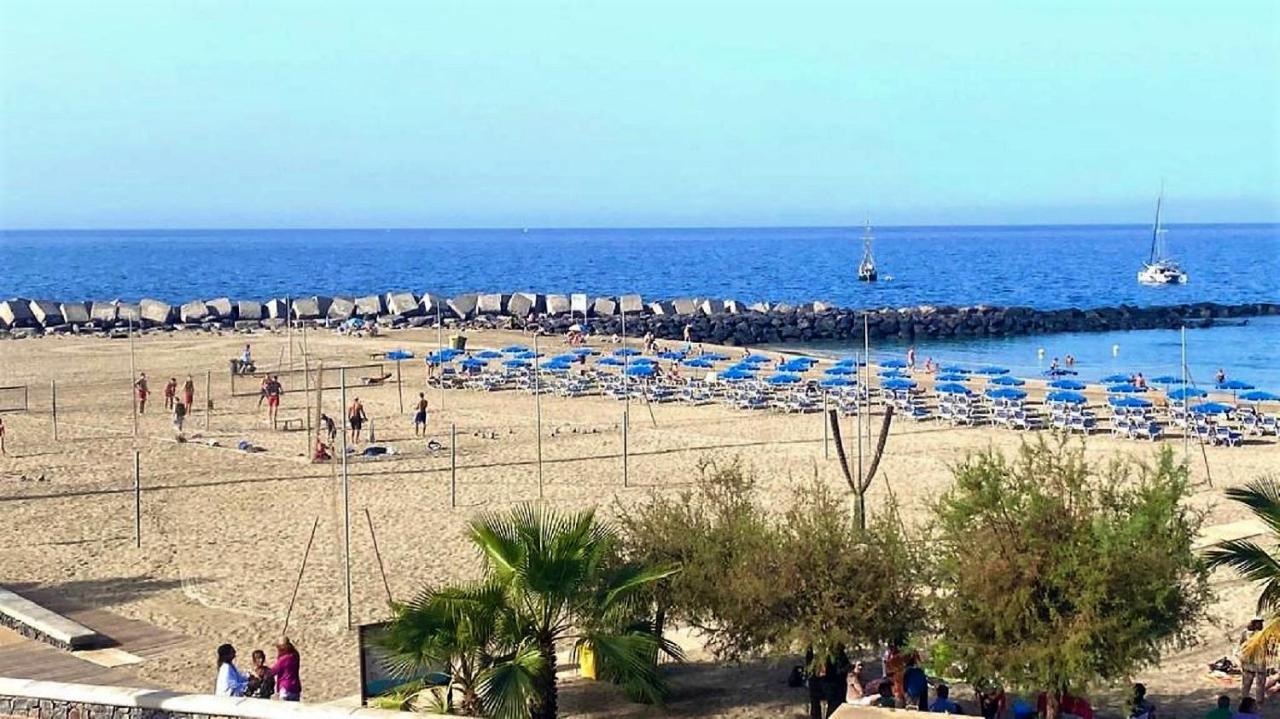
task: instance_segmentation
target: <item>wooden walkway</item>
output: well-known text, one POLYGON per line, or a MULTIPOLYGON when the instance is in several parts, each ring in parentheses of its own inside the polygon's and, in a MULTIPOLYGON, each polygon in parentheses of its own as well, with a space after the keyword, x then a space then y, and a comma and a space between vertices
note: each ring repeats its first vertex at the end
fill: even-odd
MULTIPOLYGON (((140 680, 128 665, 108 667, 38 641, 28 639, 8 629, 0 628, 0 676, 89 684, 163 688, 140 680)), ((125 618, 106 610, 87 608, 59 595, 55 586, 48 589, 22 589, 16 593, 90 628, 111 640, 109 646, 145 660, 159 657, 189 641, 186 637, 144 622, 125 618)))

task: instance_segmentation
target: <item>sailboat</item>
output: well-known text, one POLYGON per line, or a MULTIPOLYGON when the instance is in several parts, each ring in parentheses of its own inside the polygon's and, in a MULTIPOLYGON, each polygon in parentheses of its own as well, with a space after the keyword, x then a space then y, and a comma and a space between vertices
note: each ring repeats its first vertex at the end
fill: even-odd
POLYGON ((858 267, 858 281, 875 282, 878 278, 878 274, 872 252, 872 236, 868 219, 866 223, 863 237, 864 251, 862 259, 858 267))
POLYGON ((1165 236, 1167 232, 1161 225, 1161 212, 1163 196, 1163 191, 1158 198, 1149 259, 1143 267, 1137 274, 1138 281, 1143 284, 1152 285, 1185 284, 1188 280, 1188 275, 1174 260, 1166 255, 1165 244, 1165 236))

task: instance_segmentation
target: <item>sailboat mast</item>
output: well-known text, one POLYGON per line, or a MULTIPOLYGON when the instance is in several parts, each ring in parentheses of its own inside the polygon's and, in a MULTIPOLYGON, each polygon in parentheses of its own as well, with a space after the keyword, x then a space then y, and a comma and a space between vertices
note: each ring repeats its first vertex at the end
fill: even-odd
POLYGON ((1149 264, 1154 264, 1164 255, 1159 245, 1161 230, 1161 220, 1160 220, 1163 192, 1158 196, 1155 220, 1153 228, 1152 242, 1150 255, 1149 264))

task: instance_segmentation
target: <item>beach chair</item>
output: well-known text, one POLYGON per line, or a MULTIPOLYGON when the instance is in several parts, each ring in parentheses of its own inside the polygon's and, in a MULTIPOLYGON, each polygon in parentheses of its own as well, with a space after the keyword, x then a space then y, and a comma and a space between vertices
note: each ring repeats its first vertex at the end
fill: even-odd
POLYGON ((1140 438, 1147 439, 1153 442, 1162 438, 1164 431, 1162 426, 1157 421, 1149 421, 1136 426, 1133 431, 1134 438, 1140 438))
POLYGON ((906 410, 908 415, 912 420, 919 421, 924 421, 932 419, 932 414, 926 406, 919 404, 913 404, 906 410))
POLYGON ((1038 416, 1025 410, 1019 410, 1012 416, 1010 424, 1012 428, 1022 430, 1037 430, 1042 428, 1044 423, 1038 416))
POLYGON ((1073 433, 1078 431, 1087 436, 1091 434, 1096 428, 1096 418, 1083 414, 1077 414, 1070 416, 1068 423, 1068 431, 1073 433))
POLYGON ((1198 422, 1192 426, 1191 431, 1194 437, 1204 443, 1217 444, 1213 428, 1206 423, 1198 422))
POLYGON ((1224 425, 1219 425, 1214 428, 1214 439, 1216 444, 1228 446, 1240 446, 1243 441, 1243 435, 1239 432, 1235 431, 1224 425))
POLYGON ((1274 436, 1280 436, 1280 422, 1277 421, 1277 417, 1273 415, 1261 415, 1259 418, 1259 427, 1264 435, 1269 433, 1274 436))

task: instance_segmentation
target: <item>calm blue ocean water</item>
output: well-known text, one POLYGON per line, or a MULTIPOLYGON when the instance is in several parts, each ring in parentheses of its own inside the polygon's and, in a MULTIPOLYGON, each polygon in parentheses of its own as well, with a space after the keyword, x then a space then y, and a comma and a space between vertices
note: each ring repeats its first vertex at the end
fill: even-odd
POLYGON ((876 229, 876 254, 882 273, 894 279, 870 285, 853 281, 861 250, 861 228, 453 230, 191 231, 0 231, 0 295, 64 299, 158 298, 173 301, 228 295, 255 298, 311 294, 361 294, 398 289, 452 294, 467 291, 583 292, 606 295, 634 292, 657 299, 688 295, 795 302, 821 299, 849 306, 987 303, 1045 308, 1214 301, 1229 303, 1260 300, 1280 301, 1280 225, 1200 225, 1170 227, 1168 247, 1191 273, 1190 285, 1152 289, 1136 284, 1135 274, 1148 252, 1149 228, 1139 226, 1005 227, 901 227, 876 229))

